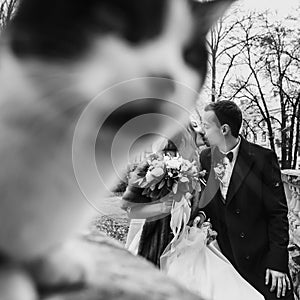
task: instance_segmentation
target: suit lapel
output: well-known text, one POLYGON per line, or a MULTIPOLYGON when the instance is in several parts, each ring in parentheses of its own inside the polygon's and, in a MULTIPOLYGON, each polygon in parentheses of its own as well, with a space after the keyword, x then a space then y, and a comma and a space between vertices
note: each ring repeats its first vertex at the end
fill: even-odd
POLYGON ((215 148, 212 148, 209 152, 204 159, 205 159, 207 164, 207 168, 205 169, 209 169, 209 172, 207 180, 206 186, 201 194, 201 196, 199 206, 201 208, 206 206, 215 196, 219 188, 219 182, 215 177, 215 173, 213 167, 213 161, 215 154, 215 148))
POLYGON ((226 204, 228 205, 240 187, 251 168, 254 162, 254 157, 250 150, 250 145, 245 139, 241 138, 241 142, 238 155, 237 158, 232 174, 229 185, 226 200, 226 204))

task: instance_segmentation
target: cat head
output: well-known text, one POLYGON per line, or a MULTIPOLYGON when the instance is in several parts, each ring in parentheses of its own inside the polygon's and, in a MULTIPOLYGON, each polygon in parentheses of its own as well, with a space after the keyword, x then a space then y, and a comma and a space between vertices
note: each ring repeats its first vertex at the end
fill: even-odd
POLYGON ((197 1, 193 0, 89 0, 85 1, 59 0, 48 1, 30 0, 21 0, 16 14, 10 26, 10 44, 14 54, 21 58, 39 60, 47 63, 70 68, 76 64, 90 81, 94 81, 95 91, 99 92, 102 88, 116 83, 120 80, 125 80, 137 77, 156 76, 168 78, 185 83, 198 90, 204 82, 207 62, 207 53, 205 45, 205 37, 211 27, 234 0, 197 1), (87 76, 97 68, 99 72, 98 79, 87 76), (94 68, 88 63, 93 64, 94 68))
MULTIPOLYGON (((69 107, 80 107, 89 106, 84 110, 79 110, 81 115, 88 112, 89 116, 82 118, 91 124, 95 120, 94 125, 83 125, 85 132, 101 132, 102 138, 98 138, 99 152, 106 162, 111 154, 113 139, 120 128, 124 128, 129 121, 142 116, 135 124, 117 136, 121 144, 127 142, 125 147, 119 146, 115 157, 123 159, 124 148, 137 137, 148 131, 156 133, 164 129, 164 135, 170 136, 179 129, 172 125, 176 121, 180 125, 186 121, 188 113, 193 107, 206 76, 208 55, 206 48, 206 35, 212 26, 231 4, 233 0, 198 1, 186 0, 88 0, 84 1, 72 0, 54 0, 50 1, 30 0, 21 0, 18 10, 7 31, 7 39, 10 51, 24 67, 24 73, 30 81, 30 86, 39 86, 39 93, 36 97, 37 101, 52 101, 58 111, 70 111, 69 107), (159 118, 145 118, 150 114, 161 114, 159 118)), ((125 165, 122 160, 118 165, 125 165)))

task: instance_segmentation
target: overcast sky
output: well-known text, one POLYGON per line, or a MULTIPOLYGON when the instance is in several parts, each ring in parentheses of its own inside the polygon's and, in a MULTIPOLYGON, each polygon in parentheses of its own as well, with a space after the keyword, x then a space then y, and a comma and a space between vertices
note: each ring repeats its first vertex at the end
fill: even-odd
POLYGON ((298 0, 240 0, 240 2, 244 4, 242 5, 250 9, 259 9, 257 10, 271 9, 269 8, 276 10, 281 14, 286 14, 292 9, 295 7, 300 5, 300 1, 298 0))

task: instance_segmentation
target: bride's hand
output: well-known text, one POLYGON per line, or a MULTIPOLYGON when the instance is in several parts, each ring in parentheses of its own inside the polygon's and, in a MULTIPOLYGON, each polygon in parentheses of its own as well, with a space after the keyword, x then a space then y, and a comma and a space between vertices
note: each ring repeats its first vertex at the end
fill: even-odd
POLYGON ((217 235, 217 232, 210 228, 208 228, 208 234, 207 245, 209 244, 216 239, 217 235))
POLYGON ((203 224, 206 218, 206 216, 204 212, 200 211, 197 217, 196 216, 193 222, 193 226, 195 227, 199 227, 200 228, 203 224))
POLYGON ((160 203, 160 207, 161 213, 166 214, 171 212, 173 201, 173 199, 169 199, 167 200, 166 200, 160 203))

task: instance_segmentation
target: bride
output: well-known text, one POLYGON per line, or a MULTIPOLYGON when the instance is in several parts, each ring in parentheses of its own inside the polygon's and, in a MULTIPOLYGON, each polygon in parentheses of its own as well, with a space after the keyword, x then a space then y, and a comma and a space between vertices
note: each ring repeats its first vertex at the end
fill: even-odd
MULTIPOLYGON (((128 246, 129 250, 146 258, 171 277, 206 300, 241 300, 264 300, 263 296, 248 283, 234 268, 220 250, 215 240, 211 241, 214 237, 209 222, 204 222, 205 216, 197 211, 199 195, 196 190, 188 190, 187 197, 179 195, 180 191, 169 195, 164 195, 163 200, 152 199, 145 193, 143 188, 134 184, 141 177, 147 173, 147 163, 142 162, 131 175, 127 189, 123 197, 123 209, 127 210, 129 218, 145 220, 132 241, 128 246), (177 202, 174 198, 181 199, 177 202)), ((179 154, 186 159, 198 162, 196 141, 199 137, 190 127, 187 134, 180 134, 174 139, 165 143, 160 149, 165 154, 175 156, 179 154)))
MULTIPOLYGON (((129 231, 129 239, 126 246, 132 253, 141 255, 158 267, 160 267, 160 257, 168 244, 170 243, 174 236, 173 235, 170 226, 171 217, 170 213, 172 208, 173 199, 169 198, 162 201, 156 201, 152 198, 142 194, 143 190, 132 183, 142 174, 146 165, 142 161, 130 175, 129 184, 123 196, 122 203, 122 208, 127 211, 128 216, 131 221, 131 225, 129 231)), ((179 153, 183 157, 189 160, 199 161, 196 144, 198 136, 195 133, 191 125, 185 131, 180 133, 171 140, 159 139, 153 146, 153 152, 160 152, 171 156, 175 156, 179 153)), ((196 213, 197 207, 197 201, 200 195, 194 191, 194 196, 191 200, 192 207, 192 211, 196 213)))

